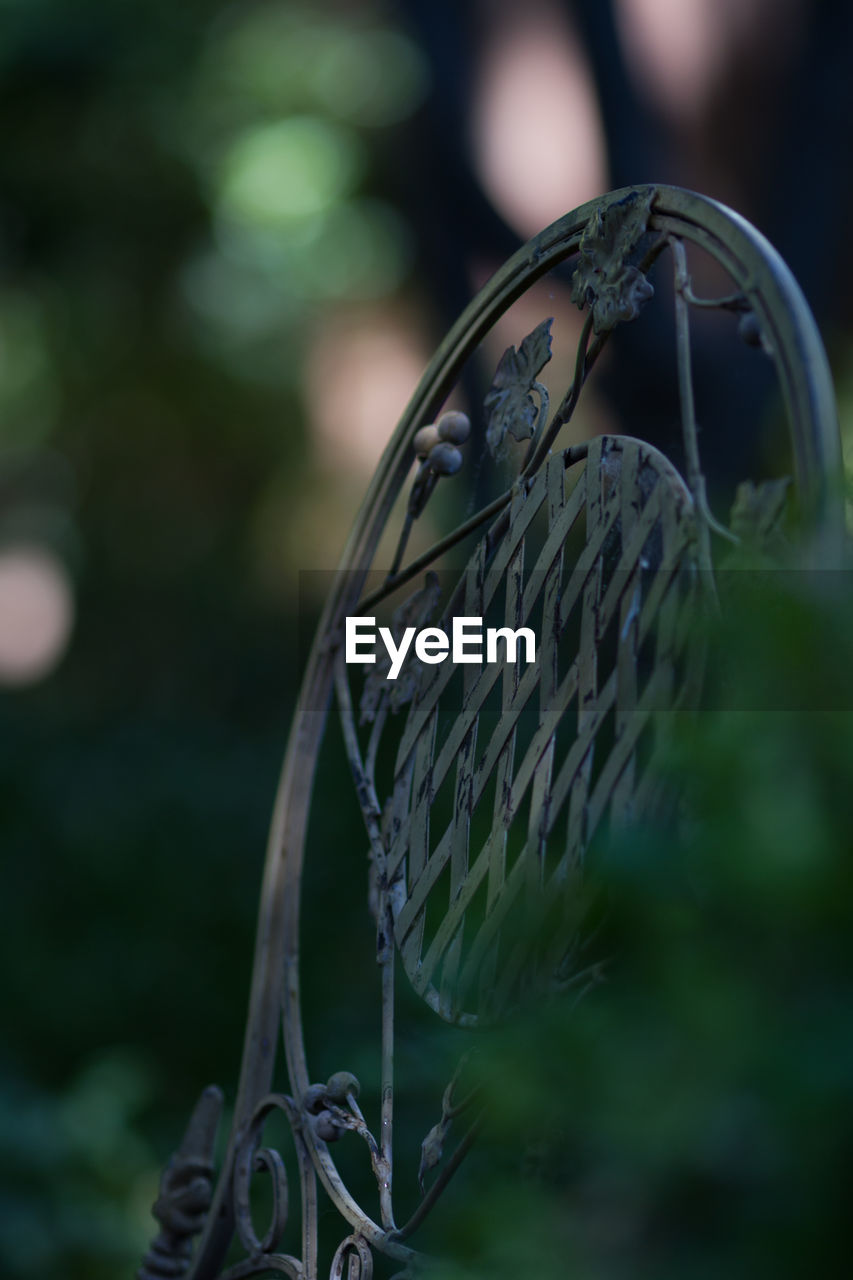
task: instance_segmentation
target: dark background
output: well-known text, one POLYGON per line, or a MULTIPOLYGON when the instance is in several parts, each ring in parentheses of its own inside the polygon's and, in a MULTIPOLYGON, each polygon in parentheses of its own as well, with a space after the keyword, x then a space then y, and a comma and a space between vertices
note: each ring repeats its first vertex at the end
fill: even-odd
MULTIPOLYGON (((298 571, 333 566, 368 476, 434 343, 488 273, 530 233, 600 190, 646 180, 679 183, 720 198, 753 219, 789 260, 817 314, 838 380, 843 425, 849 432, 853 31, 843 0, 683 6, 636 2, 535 5, 428 3, 325 5, 6 0, 0 21, 0 558, 22 554, 47 596, 47 655, 40 663, 0 643, 0 822, 4 1028, 0 1050, 0 1256, 5 1276, 111 1277, 130 1273, 146 1240, 157 1174, 201 1085, 236 1080, 267 821, 299 676, 298 571)), ((842 766, 852 746, 845 725, 815 736, 797 721, 779 733, 749 728, 748 751, 810 778, 785 836, 827 851, 800 943, 812 959, 833 939, 806 988, 826 994, 829 1028, 839 1032, 842 997, 831 983, 851 962, 821 909, 849 887, 833 859, 847 852, 842 766)), ((744 829, 778 843, 774 764, 750 780, 749 805, 723 767, 742 733, 706 746, 720 795, 739 795, 719 840, 744 829)), ((657 357, 626 347, 621 376, 602 392, 616 421, 655 414, 657 357)), ((717 988, 697 960, 696 986, 673 994, 675 1012, 732 995, 738 974, 717 988)), ((705 1103, 693 1098, 659 1161, 677 1163, 705 1103)), ((616 1182, 645 1167, 612 1160, 586 1198, 597 1213, 616 1182)), ((813 1169, 850 1174, 851 1148, 813 1152, 813 1169)), ((761 880, 734 889, 759 917, 773 865, 761 880)), ((809 662, 810 624, 803 622, 800 648, 783 649, 779 664, 809 662)), ((740 972, 780 972, 774 949, 749 957, 740 972)), ((828 1033, 815 1058, 838 1064, 851 1049, 828 1033)), ((664 958, 682 936, 668 920, 653 934, 664 958)), ((814 1203, 812 1245, 834 1203, 829 1192, 814 1203)), ((641 1052, 630 1018, 614 1056, 641 1052)), ((596 1263, 594 1232, 582 1275, 623 1274, 596 1263)), ((794 1022, 763 1039, 788 1054, 794 1022)), ((0 590, 0 642, 17 601, 0 590)), ((707 1044, 746 1034, 747 1016, 707 1044)), ((659 1139, 631 1129, 636 1150, 659 1139)), ((734 935, 747 937, 750 923, 736 913, 734 935)), ((679 1275, 706 1273, 682 1260, 679 1275)))

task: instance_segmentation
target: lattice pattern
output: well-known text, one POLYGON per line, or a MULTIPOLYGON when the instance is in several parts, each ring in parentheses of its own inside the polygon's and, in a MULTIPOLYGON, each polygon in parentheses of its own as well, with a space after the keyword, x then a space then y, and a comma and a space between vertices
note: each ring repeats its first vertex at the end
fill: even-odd
POLYGON ((564 454, 551 457, 526 494, 520 485, 514 497, 507 532, 487 565, 484 538, 472 556, 447 613, 477 616, 508 627, 532 626, 539 640, 536 663, 424 667, 398 747, 393 793, 384 814, 396 938, 407 974, 418 992, 448 1020, 469 1022, 506 1006, 543 965, 553 973, 567 947, 573 890, 586 848, 608 812, 622 822, 646 803, 651 782, 645 766, 655 731, 652 712, 683 700, 691 675, 686 661, 685 603, 695 590, 693 502, 681 478, 662 454, 637 440, 602 436, 591 443, 585 472, 570 490, 564 454), (553 928, 542 931, 546 911, 553 928))

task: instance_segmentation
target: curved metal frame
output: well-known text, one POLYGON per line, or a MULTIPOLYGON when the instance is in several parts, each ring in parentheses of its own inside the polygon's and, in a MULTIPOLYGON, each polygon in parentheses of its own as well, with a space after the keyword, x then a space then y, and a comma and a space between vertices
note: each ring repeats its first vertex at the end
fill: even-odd
MULTIPOLYGON (((844 516, 832 479, 840 470, 840 451, 832 382, 821 341, 802 293, 782 260, 758 232, 737 215, 713 201, 676 188, 660 186, 617 191, 569 213, 523 247, 493 277, 453 327, 427 369, 382 458, 342 556, 340 574, 324 610, 305 675, 276 798, 262 888, 251 993, 240 1079, 228 1149, 189 1274, 195 1280, 218 1275, 235 1229, 245 1245, 248 1259, 223 1273, 229 1277, 275 1272, 314 1280, 316 1273, 317 1180, 354 1231, 335 1254, 332 1276, 369 1276, 371 1246, 406 1264, 415 1256, 394 1228, 390 1208, 383 1207, 384 1225, 373 1221, 349 1194, 310 1114, 311 1084, 303 1044, 299 986, 300 880, 315 768, 335 679, 335 656, 327 641, 357 609, 381 534, 413 465, 413 433, 436 418, 464 364, 498 317, 533 283, 577 251, 590 220, 635 197, 649 206, 648 230, 659 233, 648 260, 670 246, 675 256, 677 334, 688 343, 680 362, 683 413, 692 412, 687 318, 692 298, 682 243, 693 243, 708 251, 731 275, 744 309, 752 309, 767 340, 789 417, 797 489, 802 510, 837 546, 844 516), (293 1131, 302 1182, 303 1255, 301 1261, 267 1254, 285 1212, 280 1205, 273 1226, 264 1238, 254 1233, 248 1208, 248 1184, 253 1166, 275 1171, 281 1158, 257 1148, 264 1119, 272 1109, 284 1110, 293 1131), (284 1013, 285 1055, 292 1097, 272 1093, 279 1019, 284 1013)), ((344 1089, 334 1122, 360 1132, 368 1144, 378 1182, 386 1181, 389 1205, 391 1173, 384 1144, 373 1142, 352 1094, 344 1089)), ((688 449, 688 482, 701 506, 701 470, 688 449)), ((580 351, 575 401, 589 363, 586 349, 580 351)), ((544 463, 548 449, 539 448, 529 460, 531 475, 544 463)), ((602 346, 606 332, 592 343, 602 346)))

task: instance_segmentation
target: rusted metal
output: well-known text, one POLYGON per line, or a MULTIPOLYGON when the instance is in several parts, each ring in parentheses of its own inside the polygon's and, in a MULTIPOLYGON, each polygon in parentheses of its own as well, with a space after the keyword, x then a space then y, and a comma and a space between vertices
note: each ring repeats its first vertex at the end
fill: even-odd
POLYGON ((163 1172, 158 1198, 151 1212, 162 1226, 137 1273, 137 1280, 172 1280, 185 1274, 191 1262, 193 1238, 203 1230, 212 1195, 214 1146, 223 1104, 223 1094, 216 1086, 210 1086, 202 1094, 191 1117, 179 1148, 163 1172))
POLYGON ((328 1243, 332 1280, 369 1280, 376 1251, 396 1260, 410 1276, 419 1256, 410 1244, 474 1141, 481 1118, 473 1113, 460 1137, 454 1121, 476 1105, 476 1087, 460 1100, 453 1079, 421 1151, 421 1204, 404 1219, 395 1217, 394 1149, 397 968, 441 1018, 468 1026, 503 1015, 542 986, 577 990, 598 980, 596 968, 579 969, 574 907, 588 844, 606 823, 631 823, 653 801, 656 710, 690 704, 698 685, 702 657, 691 645, 690 613, 709 593, 719 539, 767 536, 786 497, 784 481, 740 491, 732 530, 710 512, 701 453, 714 447, 714 423, 698 424, 691 369, 691 312, 717 307, 774 368, 788 417, 798 513, 826 557, 840 546, 844 512, 834 482, 841 460, 834 397, 822 344, 800 291, 778 256, 751 226, 715 202, 675 188, 651 186, 615 192, 570 213, 524 247, 487 284, 437 351, 385 452, 347 545, 309 661, 276 800, 263 883, 245 1047, 230 1139, 195 1255, 188 1245, 204 1216, 197 1156, 182 1156, 165 1178, 158 1213, 164 1228, 140 1276, 190 1275, 195 1280, 274 1274, 318 1280, 320 1197, 339 1211, 341 1232, 328 1243), (325 734, 340 725, 369 851, 368 884, 381 978, 379 1105, 374 1118, 362 1113, 355 1077, 339 1070, 323 1084, 313 1080, 304 1045, 299 976, 300 889, 316 761, 325 734), (640 322, 669 255, 673 264, 676 352, 686 475, 648 442, 614 435, 557 443, 615 326, 640 322), (506 350, 482 411, 489 456, 480 459, 438 421, 466 363, 511 304, 552 268, 573 262, 573 298, 585 311, 574 354, 572 380, 552 411, 543 372, 561 336, 547 318, 506 350), (513 629, 535 620, 541 641, 532 666, 406 666, 392 686, 378 663, 367 676, 344 663, 340 645, 346 616, 392 610, 390 629, 493 613, 513 629), (491 467, 492 490, 479 511, 440 531, 429 549, 406 560, 410 533, 444 474, 458 493, 468 488, 474 465, 491 467), (264 1125, 274 1110, 287 1118, 300 1181, 300 1255, 278 1252, 293 1205, 281 1154, 261 1144, 264 1125), (361 1139, 376 1188, 377 1215, 357 1200, 335 1162, 336 1143, 361 1139), (731 280, 717 298, 698 297, 690 275, 690 253, 698 249, 714 258, 731 280), (273 1216, 264 1231, 254 1224, 250 1192, 256 1173, 273 1181, 273 1216), (380 540, 394 518, 390 570, 372 580, 380 540), (288 1093, 273 1093, 281 1014, 288 1093), (222 1270, 234 1236, 246 1256, 222 1270), (464 552, 464 567, 447 571, 449 553, 464 552), (406 583, 415 593, 399 604, 406 583))

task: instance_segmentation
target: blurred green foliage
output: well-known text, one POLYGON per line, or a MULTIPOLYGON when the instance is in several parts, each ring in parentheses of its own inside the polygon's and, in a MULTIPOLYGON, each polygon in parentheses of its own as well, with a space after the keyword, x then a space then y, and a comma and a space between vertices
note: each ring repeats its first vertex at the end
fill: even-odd
POLYGON ((847 1192, 853 1160, 853 875, 850 798, 853 781, 853 700, 849 673, 853 610, 847 573, 766 573, 742 583, 734 570, 720 579, 725 614, 715 630, 710 702, 693 718, 674 723, 663 770, 684 798, 681 820, 628 833, 599 851, 587 878, 591 912, 598 923, 585 959, 600 964, 603 977, 580 1001, 554 1004, 494 1037, 482 1056, 487 1079, 487 1133, 466 1193, 448 1211, 440 1242, 457 1263, 437 1268, 441 1278, 518 1276, 604 1278, 843 1275, 847 1269, 847 1192))
POLYGON ((372 6, 257 4, 4 0, 0 14, 0 547, 33 542, 58 558, 73 582, 78 621, 63 664, 39 686, 0 691, 0 834, 3 862, 1 952, 7 1010, 0 1060, 0 1271, 13 1278, 56 1272, 86 1280, 131 1273, 149 1236, 156 1181, 199 1088, 211 1077, 236 1078, 267 820, 299 673, 296 584, 269 574, 284 536, 296 548, 312 546, 311 527, 288 516, 316 469, 301 400, 305 347, 328 302, 382 297, 403 282, 412 259, 404 220, 382 197, 377 162, 385 137, 424 95, 425 71, 417 49, 372 6))
MULTIPOLYGON (((68 658, 43 685, 0 697, 0 812, 3 864, 0 952, 7 1006, 0 1060, 0 1265, 5 1276, 100 1280, 131 1273, 148 1238, 157 1177, 202 1084, 236 1080, 267 818, 297 679, 295 595, 259 582, 258 512, 272 491, 286 518, 262 526, 306 538, 286 517, 310 479, 311 457, 298 386, 306 336, 324 304, 388 294, 408 278, 412 237, 377 176, 384 139, 422 100, 427 74, 417 49, 374 8, 147 0, 3 0, 0 69, 0 543, 27 537, 53 549, 74 578, 78 622, 68 658)), ((596 883, 605 886, 600 952, 609 979, 577 1005, 555 1008, 483 1043, 492 1123, 426 1241, 459 1261, 448 1275, 604 1277, 834 1274, 841 1264, 851 1157, 850 814, 853 762, 847 589, 837 577, 822 592, 789 580, 747 619, 730 613, 723 706, 676 732, 669 769, 689 793, 689 830, 643 831, 602 854, 596 883)), ((346 962, 347 990, 322 968, 307 986, 309 1047, 319 1062, 375 1078, 376 1039, 347 993, 375 986, 369 923, 341 865, 359 816, 342 802, 323 807, 316 836, 331 853, 308 890, 308 910, 336 923, 346 962)), ((417 1117, 402 1134, 417 1165, 417 1141, 434 1121, 450 1061, 422 1013, 398 1054, 417 1117)), ((345 787, 342 761, 331 759, 319 784, 337 797, 345 787)))

